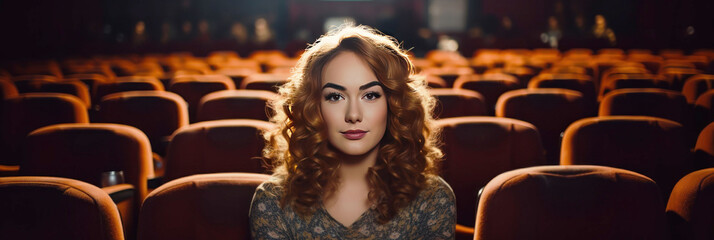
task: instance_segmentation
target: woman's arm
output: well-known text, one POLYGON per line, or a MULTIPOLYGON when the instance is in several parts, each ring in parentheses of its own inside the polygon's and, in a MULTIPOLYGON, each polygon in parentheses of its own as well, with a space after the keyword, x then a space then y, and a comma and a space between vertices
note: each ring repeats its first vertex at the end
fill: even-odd
POLYGON ((257 188, 252 201, 249 215, 250 217, 250 226, 252 239, 256 240, 269 239, 291 239, 285 220, 284 214, 278 203, 279 199, 274 186, 270 183, 267 182, 262 184, 257 188))

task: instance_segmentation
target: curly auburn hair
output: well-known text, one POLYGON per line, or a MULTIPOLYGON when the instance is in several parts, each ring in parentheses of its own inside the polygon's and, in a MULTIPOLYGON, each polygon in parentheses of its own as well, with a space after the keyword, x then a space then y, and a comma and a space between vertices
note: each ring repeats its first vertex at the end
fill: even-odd
POLYGON ((388 110, 387 130, 380 142, 377 161, 369 170, 367 179, 370 190, 368 199, 378 213, 378 222, 385 223, 392 219, 401 208, 409 204, 425 186, 428 176, 437 174, 438 162, 443 155, 438 147, 438 132, 433 123, 432 111, 436 100, 427 92, 425 79, 415 76, 415 67, 395 39, 369 27, 346 24, 323 35, 305 51, 292 71, 287 83, 279 89, 280 96, 269 104, 277 112, 270 120, 279 127, 264 134, 267 142, 262 154, 271 165, 278 182, 277 186, 283 189, 284 194, 281 200, 281 208, 290 205, 299 215, 311 215, 324 195, 333 193, 339 179, 337 172, 339 161, 334 149, 328 146, 326 127, 321 115, 320 102, 323 67, 340 52, 351 51, 358 55, 372 70, 383 87, 387 98, 388 110))

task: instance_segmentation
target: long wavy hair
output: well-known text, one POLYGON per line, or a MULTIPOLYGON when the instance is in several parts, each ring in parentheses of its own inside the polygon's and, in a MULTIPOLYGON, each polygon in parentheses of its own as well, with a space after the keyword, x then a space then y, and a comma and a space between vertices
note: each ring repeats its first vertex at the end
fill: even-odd
POLYGON ((279 97, 269 103, 276 113, 270 120, 279 127, 264 134, 267 142, 262 154, 272 167, 277 184, 282 190, 281 207, 291 206, 295 212, 303 216, 312 214, 324 196, 333 193, 340 179, 336 171, 340 163, 335 150, 328 145, 326 127, 321 114, 320 102, 323 67, 340 52, 351 51, 359 55, 371 69, 383 86, 387 100, 388 108, 387 130, 380 142, 377 161, 369 170, 367 178, 370 189, 368 199, 378 213, 378 222, 385 223, 392 219, 401 208, 409 204, 425 186, 428 176, 438 174, 438 163, 443 155, 438 147, 438 130, 434 127, 432 112, 436 100, 427 92, 425 79, 415 76, 415 67, 395 39, 369 27, 346 24, 322 36, 303 53, 288 80, 279 90, 279 97))

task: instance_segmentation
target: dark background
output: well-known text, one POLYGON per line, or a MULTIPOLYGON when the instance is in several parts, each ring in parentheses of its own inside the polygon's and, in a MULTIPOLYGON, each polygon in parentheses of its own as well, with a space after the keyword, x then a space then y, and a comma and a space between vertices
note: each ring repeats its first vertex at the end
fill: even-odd
POLYGON ((374 26, 404 42, 405 47, 412 48, 418 55, 435 47, 435 37, 443 34, 456 39, 460 44, 459 50, 467 57, 480 48, 538 48, 547 47, 539 38, 540 33, 546 31, 548 16, 558 18, 563 35, 559 48, 563 50, 576 47, 597 48, 607 47, 660 49, 671 48, 689 50, 714 47, 714 1, 696 0, 485 0, 463 1, 467 10, 466 28, 462 31, 448 32, 431 31, 429 36, 419 35, 419 29, 428 29, 428 7, 431 0, 392 0, 350 1, 298 0, 262 0, 254 1, 232 0, 73 0, 50 1, 30 0, 0 0, 0 58, 11 61, 23 59, 87 56, 98 54, 157 53, 189 51, 200 56, 214 50, 234 50, 245 55, 256 49, 282 49, 290 53, 303 48, 323 33, 323 23, 328 17, 351 16, 359 23, 374 26), (274 35, 273 40, 267 43, 238 42, 229 34, 233 23, 242 23, 250 34, 253 30, 254 20, 264 18, 269 24, 274 35), (611 46, 586 34, 591 30, 595 14, 602 14, 617 37, 617 43, 611 46), (134 33, 134 27, 139 20, 145 23, 145 35, 139 40, 134 33), (200 21, 205 21, 209 27, 209 33, 201 35, 195 32, 200 21), (505 30, 500 22, 506 16, 514 22, 512 30, 505 30), (182 24, 190 22, 193 28, 189 34, 179 35, 182 24), (173 35, 161 41, 162 25, 166 25, 173 35), (578 29, 575 23, 577 17, 584 19, 585 29, 578 29))

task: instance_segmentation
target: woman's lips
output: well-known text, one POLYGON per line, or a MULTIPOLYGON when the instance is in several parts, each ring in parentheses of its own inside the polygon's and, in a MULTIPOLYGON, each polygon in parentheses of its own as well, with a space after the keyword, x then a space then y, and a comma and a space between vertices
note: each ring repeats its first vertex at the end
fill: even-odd
POLYGON ((341 132, 345 138, 349 139, 350 140, 358 140, 362 138, 366 135, 367 131, 359 130, 347 130, 349 131, 341 132))

